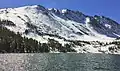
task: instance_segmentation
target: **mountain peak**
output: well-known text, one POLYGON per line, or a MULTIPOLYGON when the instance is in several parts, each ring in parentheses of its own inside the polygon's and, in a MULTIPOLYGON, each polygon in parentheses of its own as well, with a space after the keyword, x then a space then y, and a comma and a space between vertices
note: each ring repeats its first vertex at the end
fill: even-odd
POLYGON ((34 6, 30 6, 39 10, 41 10, 39 9, 45 10, 45 7, 41 5, 32 5, 34 6))

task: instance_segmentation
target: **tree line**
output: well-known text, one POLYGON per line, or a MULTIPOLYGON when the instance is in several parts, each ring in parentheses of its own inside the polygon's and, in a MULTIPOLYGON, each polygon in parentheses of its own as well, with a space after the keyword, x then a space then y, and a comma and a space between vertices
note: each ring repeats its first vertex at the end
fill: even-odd
POLYGON ((47 53, 51 51, 55 51, 56 49, 60 52, 75 52, 74 48, 73 50, 71 44, 65 44, 65 46, 62 46, 59 42, 54 40, 55 39, 48 39, 48 43, 41 43, 31 38, 29 39, 25 37, 22 37, 20 34, 20 33, 15 34, 15 33, 11 31, 4 27, 5 25, 10 26, 14 26, 16 25, 12 22, 7 20, 0 20, 0 53, 47 53))

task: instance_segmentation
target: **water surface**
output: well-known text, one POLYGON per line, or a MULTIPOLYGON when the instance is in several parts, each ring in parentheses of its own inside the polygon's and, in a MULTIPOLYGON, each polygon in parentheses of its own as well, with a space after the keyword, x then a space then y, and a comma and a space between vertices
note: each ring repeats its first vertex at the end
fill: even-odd
POLYGON ((120 56, 118 55, 114 55, 98 54, 71 54, 73 53, 67 54, 62 53, 58 54, 51 54, 43 53, 45 54, 40 53, 38 54, 0 54, 0 71, 120 71, 120 56))

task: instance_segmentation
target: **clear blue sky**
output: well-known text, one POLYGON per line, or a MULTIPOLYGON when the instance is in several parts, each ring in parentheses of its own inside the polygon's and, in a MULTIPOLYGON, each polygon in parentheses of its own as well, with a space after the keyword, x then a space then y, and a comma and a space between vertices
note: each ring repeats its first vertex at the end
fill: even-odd
POLYGON ((120 13, 119 15, 120 11, 120 0, 0 0, 0 8, 17 7, 27 5, 36 5, 34 4, 42 5, 49 8, 57 8, 59 9, 66 8, 74 10, 78 10, 88 15, 97 15, 95 14, 99 15, 103 15, 111 18, 116 21, 120 23, 120 13))

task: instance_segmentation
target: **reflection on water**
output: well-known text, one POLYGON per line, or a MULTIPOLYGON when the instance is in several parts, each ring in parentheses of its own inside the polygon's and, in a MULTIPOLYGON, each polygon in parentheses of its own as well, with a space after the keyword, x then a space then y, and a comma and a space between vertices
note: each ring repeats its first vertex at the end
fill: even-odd
POLYGON ((58 54, 1 54, 0 57, 0 71, 120 71, 120 56, 118 55, 113 55, 97 54, 65 54, 62 53, 58 54))

